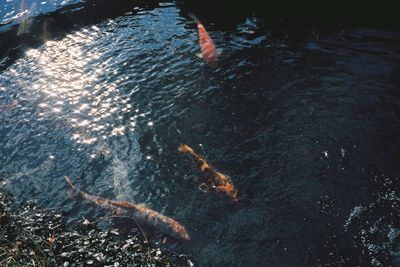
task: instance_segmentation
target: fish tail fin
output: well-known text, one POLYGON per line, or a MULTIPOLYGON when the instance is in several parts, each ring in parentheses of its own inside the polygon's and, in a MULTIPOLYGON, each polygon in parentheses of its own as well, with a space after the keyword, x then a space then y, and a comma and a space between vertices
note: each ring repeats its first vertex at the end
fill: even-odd
POLYGON ((64 176, 64 178, 68 184, 69 184, 71 188, 76 190, 76 187, 75 186, 67 176, 64 176))
POLYGON ((64 176, 64 178, 71 188, 70 187, 67 191, 67 194, 72 198, 76 197, 79 193, 79 191, 76 187, 67 176, 64 176))
POLYGON ((181 144, 178 149, 180 152, 185 153, 190 153, 190 154, 194 153, 193 149, 187 145, 185 144, 181 144))
POLYGON ((201 23, 197 16, 190 12, 188 14, 196 23, 200 23, 201 25, 201 23))

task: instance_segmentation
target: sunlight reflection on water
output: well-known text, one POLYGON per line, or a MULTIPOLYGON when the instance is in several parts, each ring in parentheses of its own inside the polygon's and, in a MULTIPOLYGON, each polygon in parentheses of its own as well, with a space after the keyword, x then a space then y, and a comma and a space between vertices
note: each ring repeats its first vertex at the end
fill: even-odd
POLYGON ((98 61, 106 52, 95 49, 88 49, 97 38, 102 38, 102 33, 95 27, 69 34, 63 39, 56 41, 49 41, 40 49, 31 49, 26 52, 25 63, 31 66, 32 72, 22 73, 17 69, 11 68, 10 72, 14 74, 13 81, 24 85, 27 95, 39 101, 39 118, 60 116, 75 130, 71 137, 76 142, 82 144, 93 144, 100 138, 104 140, 112 136, 123 135, 125 130, 123 122, 123 115, 130 112, 132 107, 128 102, 129 97, 119 94, 115 83, 101 79, 105 72, 110 71, 107 62, 98 61), (29 84, 25 84, 28 80, 33 81, 29 84))

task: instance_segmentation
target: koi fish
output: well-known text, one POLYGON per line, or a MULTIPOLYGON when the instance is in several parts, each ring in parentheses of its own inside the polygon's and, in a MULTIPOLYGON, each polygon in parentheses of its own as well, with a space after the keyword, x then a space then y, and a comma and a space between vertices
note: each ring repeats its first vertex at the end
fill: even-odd
POLYGON ((81 197, 102 207, 106 209, 116 210, 117 212, 130 211, 134 211, 130 215, 136 220, 145 224, 150 225, 167 233, 175 237, 177 237, 186 241, 190 240, 188 233, 184 226, 183 226, 173 219, 162 214, 156 211, 150 209, 141 205, 137 205, 124 201, 116 201, 92 195, 82 191, 75 186, 67 176, 64 177, 66 181, 73 190, 77 192, 81 197))
POLYGON ((192 148, 185 144, 181 144, 178 150, 183 153, 191 154, 199 163, 199 167, 202 174, 202 177, 205 182, 200 185, 207 187, 205 188, 210 189, 214 189, 215 191, 224 193, 230 198, 232 202, 238 202, 237 191, 229 177, 219 172, 214 170, 207 162, 204 158, 195 152, 192 148))
POLYGON ((213 67, 216 66, 217 62, 217 51, 212 40, 207 32, 205 28, 198 18, 193 14, 189 13, 189 16, 196 22, 198 30, 199 39, 199 43, 201 48, 202 54, 203 59, 207 62, 208 65, 213 67))

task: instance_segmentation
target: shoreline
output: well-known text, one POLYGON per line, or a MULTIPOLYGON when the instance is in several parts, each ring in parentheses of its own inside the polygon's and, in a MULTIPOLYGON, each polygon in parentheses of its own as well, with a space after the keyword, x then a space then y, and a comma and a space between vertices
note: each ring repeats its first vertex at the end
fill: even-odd
POLYGON ((0 186, 0 266, 62 266, 66 267, 83 266, 189 266, 193 264, 186 255, 178 255, 174 252, 168 251, 160 247, 160 243, 149 241, 139 230, 126 232, 115 229, 102 230, 98 225, 85 219, 72 226, 65 225, 63 221, 64 215, 59 211, 50 211, 42 209, 35 204, 30 202, 19 205, 13 204, 13 197, 0 186))

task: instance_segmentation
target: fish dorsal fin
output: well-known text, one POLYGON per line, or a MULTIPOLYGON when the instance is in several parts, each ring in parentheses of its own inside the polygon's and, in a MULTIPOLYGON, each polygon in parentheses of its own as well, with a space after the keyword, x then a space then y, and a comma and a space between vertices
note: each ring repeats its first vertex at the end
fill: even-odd
POLYGON ((201 52, 197 53, 196 52, 196 57, 201 58, 202 60, 203 56, 201 52))

